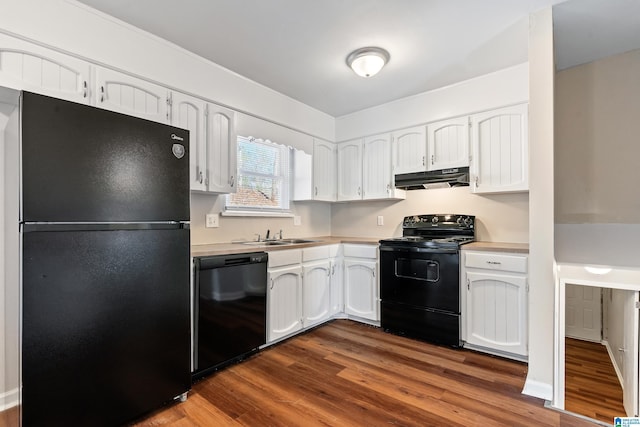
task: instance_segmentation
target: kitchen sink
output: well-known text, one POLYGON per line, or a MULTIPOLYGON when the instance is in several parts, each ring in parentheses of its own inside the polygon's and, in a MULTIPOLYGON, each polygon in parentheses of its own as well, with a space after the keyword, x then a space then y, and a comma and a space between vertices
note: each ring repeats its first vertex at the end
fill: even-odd
POLYGON ((267 246, 278 246, 289 245, 318 242, 318 240, 302 239, 279 239, 277 240, 259 241, 241 242, 246 245, 267 246))

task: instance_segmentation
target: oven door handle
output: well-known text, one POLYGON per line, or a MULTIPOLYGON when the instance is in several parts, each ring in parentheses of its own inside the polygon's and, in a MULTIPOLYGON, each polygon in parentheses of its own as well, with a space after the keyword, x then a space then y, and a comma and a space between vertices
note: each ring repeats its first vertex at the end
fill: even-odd
POLYGON ((458 253, 458 249, 452 248, 435 248, 413 247, 395 247, 380 245, 378 249, 382 252, 387 252, 410 253, 428 253, 449 254, 453 254, 458 253))

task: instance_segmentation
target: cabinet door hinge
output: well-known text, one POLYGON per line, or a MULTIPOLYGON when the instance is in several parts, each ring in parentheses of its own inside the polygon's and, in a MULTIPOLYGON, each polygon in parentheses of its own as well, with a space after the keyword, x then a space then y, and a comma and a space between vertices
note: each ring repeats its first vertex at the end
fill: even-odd
POLYGON ((467 289, 470 290, 470 281, 467 277, 467 289))

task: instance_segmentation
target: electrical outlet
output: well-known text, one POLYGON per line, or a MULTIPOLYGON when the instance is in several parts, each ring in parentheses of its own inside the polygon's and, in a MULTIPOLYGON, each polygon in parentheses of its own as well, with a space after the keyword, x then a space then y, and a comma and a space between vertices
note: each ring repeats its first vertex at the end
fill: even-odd
POLYGON ((294 226, 300 226, 301 224, 301 216, 297 215, 294 215, 294 226))
POLYGON ((384 225, 384 217, 382 215, 378 215, 380 216, 377 216, 377 225, 380 226, 384 225))
POLYGON ((214 228, 219 227, 219 214, 207 214, 206 217, 206 222, 205 224, 206 228, 214 228))

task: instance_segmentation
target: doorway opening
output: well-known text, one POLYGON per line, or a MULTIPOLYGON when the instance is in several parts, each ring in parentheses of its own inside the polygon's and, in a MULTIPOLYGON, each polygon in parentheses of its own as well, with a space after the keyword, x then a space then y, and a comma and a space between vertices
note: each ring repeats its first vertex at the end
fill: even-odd
MULTIPOLYGON (((640 287, 640 271, 606 271, 595 274, 578 265, 559 265, 556 283, 556 308, 554 366, 554 393, 553 406, 559 409, 565 409, 581 413, 566 406, 567 396, 574 392, 566 374, 573 371, 566 365, 578 363, 573 359, 575 350, 572 345, 586 344, 580 356, 583 360, 586 355, 586 348, 601 350, 605 347, 608 357, 617 368, 616 376, 621 384, 623 395, 623 411, 617 416, 637 416, 639 404, 638 391, 638 302, 640 287), (566 341, 577 331, 586 335, 579 337, 580 341, 566 341), (575 298, 587 300, 584 305, 576 304, 575 298), (597 312, 599 308, 601 314, 592 315, 592 310, 597 312), (602 321, 602 325, 597 324, 598 317, 602 321), (583 325, 579 323, 585 319, 589 319, 583 325), (596 347, 586 345, 595 342, 596 347), (598 304, 590 300, 601 300, 598 304), (591 338, 585 339, 590 334, 591 338)), ((586 365, 577 369, 583 369, 584 377, 594 377, 591 366, 586 365)))

